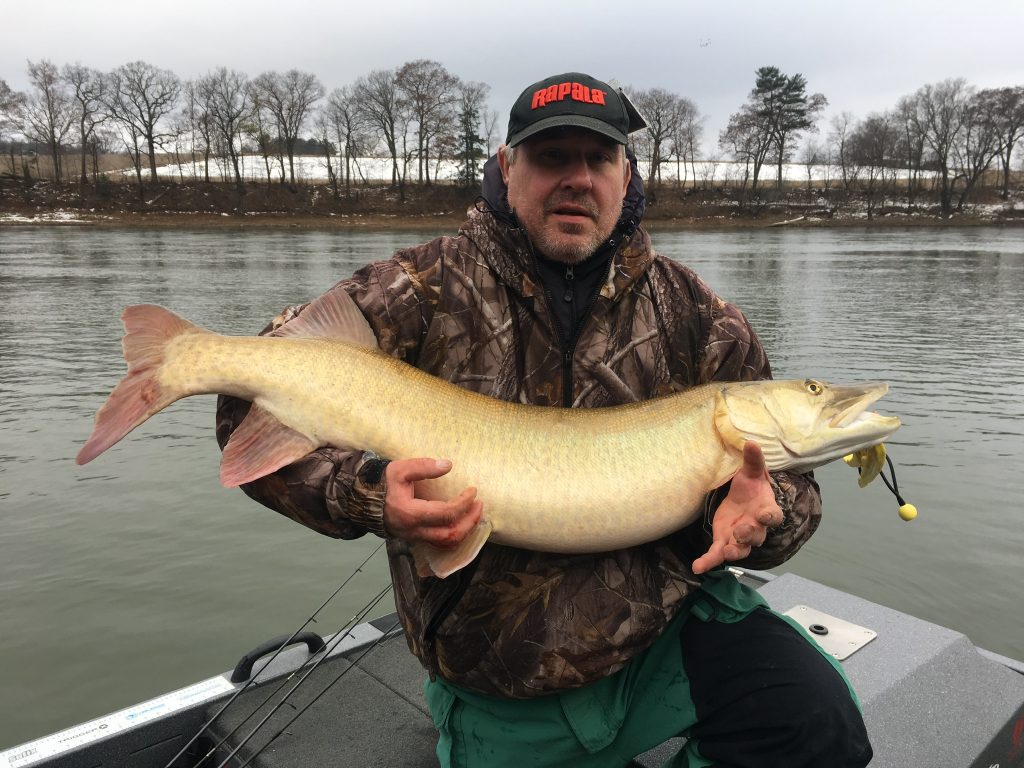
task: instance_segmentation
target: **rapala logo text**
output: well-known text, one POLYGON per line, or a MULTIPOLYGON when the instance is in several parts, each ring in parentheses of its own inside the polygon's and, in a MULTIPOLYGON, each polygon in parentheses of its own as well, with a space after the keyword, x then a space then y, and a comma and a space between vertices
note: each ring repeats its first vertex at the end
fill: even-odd
POLYGON ((567 98, 584 103, 589 103, 601 105, 605 105, 605 91, 598 89, 592 89, 577 82, 564 82, 535 91, 532 96, 531 109, 537 109, 557 101, 561 101, 567 98))

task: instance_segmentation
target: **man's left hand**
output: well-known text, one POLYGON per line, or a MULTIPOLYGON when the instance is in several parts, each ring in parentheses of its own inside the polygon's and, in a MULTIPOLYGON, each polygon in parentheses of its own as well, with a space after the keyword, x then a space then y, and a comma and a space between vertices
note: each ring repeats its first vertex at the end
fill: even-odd
POLYGON ((763 544, 770 528, 780 525, 783 521, 783 512, 777 504, 761 449, 756 443, 748 441, 744 445, 742 466, 731 480, 730 490, 715 512, 712 527, 713 540, 710 549, 692 564, 694 574, 702 574, 727 561, 740 560, 749 556, 753 547, 763 544))

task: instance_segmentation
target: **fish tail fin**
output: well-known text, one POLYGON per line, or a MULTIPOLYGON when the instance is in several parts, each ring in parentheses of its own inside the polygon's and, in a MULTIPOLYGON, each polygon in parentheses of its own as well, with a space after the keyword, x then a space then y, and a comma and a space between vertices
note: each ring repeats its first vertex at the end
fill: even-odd
POLYGON ((155 305, 142 304, 127 307, 121 317, 126 331, 122 344, 125 359, 128 364, 128 373, 117 385, 98 412, 92 433, 76 456, 76 464, 85 464, 119 441, 133 429, 161 410, 181 397, 186 393, 166 391, 159 382, 159 372, 164 363, 167 346, 172 340, 185 333, 205 331, 163 307, 155 305))

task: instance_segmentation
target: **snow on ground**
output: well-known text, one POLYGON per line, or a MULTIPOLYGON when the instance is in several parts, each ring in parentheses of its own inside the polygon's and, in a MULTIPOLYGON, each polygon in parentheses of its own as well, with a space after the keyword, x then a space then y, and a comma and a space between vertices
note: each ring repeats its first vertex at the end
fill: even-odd
MULTIPOLYGON (((679 178, 686 182, 696 180, 698 184, 719 185, 723 183, 741 183, 747 170, 742 163, 712 160, 685 164, 667 163, 662 166, 662 181, 672 182, 679 178)), ((807 182, 809 169, 811 183, 821 183, 828 180, 835 182, 841 178, 840 168, 827 165, 811 165, 789 163, 783 165, 783 179, 790 182, 807 182)), ((365 157, 354 160, 352 173, 355 180, 388 181, 392 178, 392 162, 390 158, 365 157)), ((326 160, 321 156, 299 156, 295 158, 296 180, 326 183, 328 177, 326 160)), ((167 179, 188 180, 206 177, 202 160, 158 167, 158 175, 167 179)), ((240 160, 240 173, 246 181, 265 181, 267 177, 267 164, 260 155, 243 155, 240 160)), ((449 181, 457 176, 458 169, 454 161, 431 162, 430 177, 449 181)), ((234 173, 229 160, 219 158, 210 160, 210 177, 215 180, 234 179, 234 173)), ((767 165, 761 169, 761 181, 770 182, 777 178, 777 166, 767 165)), ((283 177, 280 166, 273 158, 270 162, 270 177, 276 182, 283 177)), ((415 180, 417 171, 415 163, 411 163, 406 171, 408 179, 415 180)), ((649 164, 642 162, 637 165, 645 179, 649 173, 649 164)), ((332 162, 335 173, 340 175, 343 166, 335 157, 332 162)), ((129 176, 135 174, 131 168, 120 172, 129 176)), ((898 175, 904 178, 909 174, 901 171, 898 175)))
POLYGON ((67 211, 58 210, 49 212, 40 212, 32 216, 28 216, 12 213, 4 213, 0 212, 0 223, 25 223, 32 224, 53 223, 57 222, 62 223, 68 223, 81 224, 88 223, 88 220, 82 218, 80 213, 67 211))

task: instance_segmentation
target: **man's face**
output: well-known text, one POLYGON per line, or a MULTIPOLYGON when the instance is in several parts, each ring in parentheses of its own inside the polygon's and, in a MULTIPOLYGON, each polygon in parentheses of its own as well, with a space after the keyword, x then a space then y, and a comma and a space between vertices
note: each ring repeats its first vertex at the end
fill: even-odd
POLYGON ((581 129, 554 129, 534 136, 517 146, 513 163, 508 165, 503 151, 499 150, 498 159, 508 191, 508 200, 538 251, 547 258, 568 263, 578 263, 590 257, 611 234, 619 218, 630 177, 629 165, 624 162, 624 147, 599 134, 581 129))

